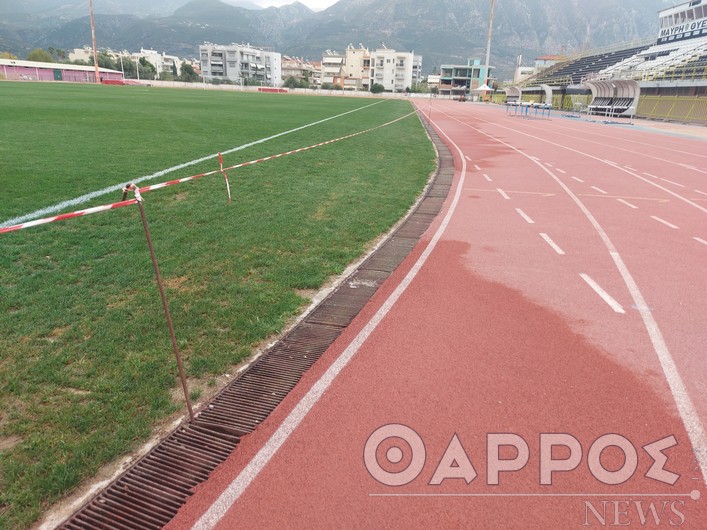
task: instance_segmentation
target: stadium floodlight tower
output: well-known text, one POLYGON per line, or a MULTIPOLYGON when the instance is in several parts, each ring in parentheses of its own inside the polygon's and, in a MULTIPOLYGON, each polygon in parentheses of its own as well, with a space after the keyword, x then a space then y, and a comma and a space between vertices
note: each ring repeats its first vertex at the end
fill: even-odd
POLYGON ((485 69, 484 85, 489 86, 488 83, 490 79, 489 71, 490 59, 491 46, 493 29, 493 22, 494 12, 495 0, 491 0, 490 9, 489 29, 488 34, 487 48, 486 52, 485 69))
POLYGON ((93 7, 93 0, 89 0, 90 18, 91 29, 92 37, 93 55, 95 72, 95 83, 100 84, 99 69, 97 55, 96 39, 95 30, 94 12, 93 7))

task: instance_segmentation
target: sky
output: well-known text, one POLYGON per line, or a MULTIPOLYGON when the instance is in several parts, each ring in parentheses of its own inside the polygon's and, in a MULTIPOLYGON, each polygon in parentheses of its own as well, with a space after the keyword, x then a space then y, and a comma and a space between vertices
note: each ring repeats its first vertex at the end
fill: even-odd
MULTIPOLYGON (((325 9, 338 1, 339 0, 298 0, 303 4, 313 10, 318 11, 325 9)), ((289 4, 294 3, 295 0, 249 0, 252 2, 262 7, 267 7, 274 6, 278 7, 289 4)))

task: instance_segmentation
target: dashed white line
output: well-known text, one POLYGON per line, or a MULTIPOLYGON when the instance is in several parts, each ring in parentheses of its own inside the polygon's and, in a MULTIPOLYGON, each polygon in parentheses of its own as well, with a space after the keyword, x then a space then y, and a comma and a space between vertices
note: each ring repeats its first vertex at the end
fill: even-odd
POLYGON ((585 282, 609 305, 614 312, 622 314, 625 314, 625 311, 621 305, 612 297, 598 284, 589 276, 583 273, 580 275, 585 282))
POLYGON ((477 165, 475 163, 474 168, 479 171, 482 169, 477 165))
POLYGON ((561 255, 565 255, 565 253, 562 248, 559 247, 548 235, 544 233, 540 233, 540 235, 557 254, 561 255))
POLYGON ((634 171, 634 172, 638 171, 638 170, 632 167, 628 166, 624 166, 625 168, 626 169, 630 171, 634 171))
POLYGON ((545 163, 546 166, 552 168, 553 168, 553 165, 550 163, 545 163))
POLYGON ((595 186, 590 186, 590 187, 598 192, 603 193, 601 194, 606 194, 609 193, 604 190, 595 186))
POLYGON ((532 156, 530 156, 528 157, 534 160, 539 162, 540 160, 539 158, 532 156))
POLYGON ((637 209, 639 208, 635 205, 623 199, 617 199, 617 201, 622 203, 628 206, 633 209, 637 209))
POLYGON ((643 175, 656 179, 657 179, 661 178, 657 176, 650 173, 644 172, 643 175))
POLYGON ((580 183, 584 183, 585 181, 577 177, 572 176, 574 177, 571 178, 580 183))
POLYGON ((465 155, 466 160, 471 161, 473 160, 467 155, 465 155))
POLYGON ((492 182, 492 181, 491 177, 490 177, 486 174, 483 175, 483 176, 488 182, 492 182))
POLYGON ((660 180, 683 188, 687 187, 685 185, 672 181, 664 178, 660 178, 660 180))
POLYGON ((707 245, 707 241, 703 239, 698 237, 694 237, 693 239, 705 245, 707 245))
POLYGON ((611 165, 618 166, 618 164, 612 161, 608 160, 604 160, 604 162, 611 165))
POLYGON ((526 222, 530 224, 534 224, 535 222, 524 212, 520 208, 516 208, 516 210, 519 214, 526 222))
POLYGON ((651 216, 651 218, 673 229, 679 229, 679 227, 667 221, 655 216, 651 216))
POLYGON ((566 174, 566 171, 562 170, 563 169, 556 168, 557 171, 562 174, 566 174))
POLYGON ((497 189, 497 190, 501 195, 504 199, 509 200, 510 200, 510 198, 502 189, 498 188, 497 189))
POLYGON ((704 192, 699 190, 694 190, 696 193, 701 194, 707 196, 707 193, 704 192))

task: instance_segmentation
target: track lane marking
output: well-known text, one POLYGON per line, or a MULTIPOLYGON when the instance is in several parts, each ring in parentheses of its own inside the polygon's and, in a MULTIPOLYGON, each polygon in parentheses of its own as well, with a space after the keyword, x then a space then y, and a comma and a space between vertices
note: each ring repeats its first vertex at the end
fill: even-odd
POLYGON ((557 171, 562 174, 566 174, 566 171, 562 170, 563 169, 556 168, 557 171))
POLYGON ((510 200, 510 198, 501 188, 497 188, 497 190, 502 197, 506 200, 510 200))
POLYGON ((491 177, 486 174, 484 174, 483 177, 489 182, 493 182, 491 177))
POLYGON ((467 167, 462 151, 438 125, 428 117, 429 121, 434 125, 440 135, 445 137, 461 156, 462 166, 459 179, 452 202, 441 224, 411 269, 374 315, 320 378, 301 399, 255 456, 221 494, 218 498, 193 526, 192 530, 206 530, 214 527, 254 480, 304 419, 341 372, 349 363, 410 285, 426 262, 447 228, 459 202, 466 177, 467 167))
POLYGON ((707 240, 705 240, 699 237, 694 237, 693 239, 702 244, 707 245, 707 240))
POLYGON ((565 255, 565 254, 564 250, 557 245, 546 233, 540 233, 540 235, 546 242, 557 254, 561 255, 565 255))
POLYGON ((516 208, 516 210, 521 217, 529 224, 535 224, 534 220, 527 215, 522 209, 518 208, 516 208))
POLYGON ((584 273, 581 273, 580 276, 605 302, 609 305, 614 312, 621 314, 625 314, 625 311, 622 306, 597 283, 588 275, 584 273))
POLYGON ((622 203, 633 209, 638 209, 638 206, 636 206, 629 202, 623 199, 619 198, 617 201, 622 203))
POLYGON ((663 178, 661 178, 659 179, 667 183, 668 183, 684 188, 686 188, 686 186, 682 184, 670 180, 663 178))
POLYGON ((596 191, 605 195, 606 195, 609 193, 604 190, 595 186, 589 186, 596 191))
POLYGON ((580 183, 585 183, 585 181, 577 177, 572 176, 574 177, 571 178, 580 183))
POLYGON ((656 216, 649 216, 653 219, 673 229, 679 229, 679 227, 663 219, 656 216))
POLYGON ((475 164, 474 167, 477 171, 481 171, 481 167, 475 164))
MULTIPOLYGON (((702 483, 707 485, 707 435, 698 413, 679 372, 661 331, 639 287, 612 241, 604 229, 580 198, 558 177, 539 163, 534 162, 543 170, 561 187, 582 212, 592 225, 607 249, 634 302, 634 307, 638 310, 662 369, 679 414, 687 433, 702 475, 702 483)), ((602 161, 598 157, 507 127, 491 122, 485 122, 519 134, 530 137, 595 160, 602 161)), ((447 117, 484 136, 491 138, 521 155, 533 159, 521 150, 502 140, 495 138, 473 126, 445 113, 447 117)), ((634 173, 628 173, 654 186, 707 213, 706 209, 679 195, 634 173)))

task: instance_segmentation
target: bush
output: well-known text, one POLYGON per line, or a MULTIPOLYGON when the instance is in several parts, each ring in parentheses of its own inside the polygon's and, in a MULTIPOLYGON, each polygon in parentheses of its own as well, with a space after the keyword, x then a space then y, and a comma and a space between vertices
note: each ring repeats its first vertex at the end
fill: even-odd
POLYGON ((378 83, 374 83, 371 87, 370 91, 376 94, 381 93, 385 91, 385 89, 383 85, 378 83))

